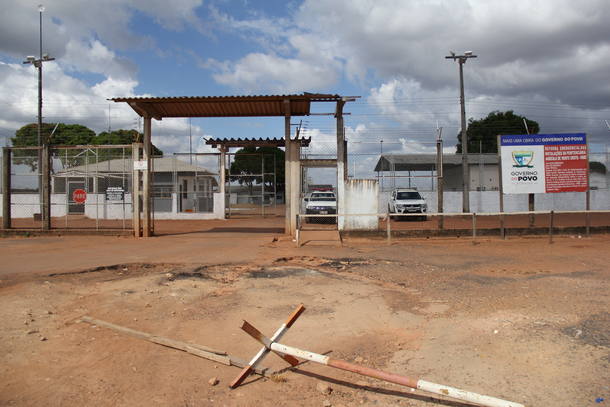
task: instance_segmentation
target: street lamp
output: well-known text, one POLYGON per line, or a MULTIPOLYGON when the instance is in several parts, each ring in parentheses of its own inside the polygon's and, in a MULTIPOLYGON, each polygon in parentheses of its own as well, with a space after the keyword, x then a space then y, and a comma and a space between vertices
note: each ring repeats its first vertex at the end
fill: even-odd
POLYGON ((23 64, 30 64, 38 69, 38 127, 37 131, 38 135, 38 146, 41 147, 38 151, 38 160, 40 173, 39 178, 40 207, 42 224, 43 230, 50 230, 50 217, 51 213, 50 206, 50 181, 49 176, 50 162, 47 141, 42 141, 42 70, 43 62, 53 61, 56 58, 52 58, 47 54, 42 54, 42 14, 44 11, 44 6, 38 5, 39 17, 39 58, 32 56, 27 56, 23 64))
POLYGON ((460 91, 461 117, 461 132, 462 154, 463 184, 463 212, 470 212, 469 206, 470 174, 468 160, 468 141, 466 125, 464 90, 463 73, 463 65, 468 58, 477 58, 472 51, 467 51, 462 55, 456 55, 454 51, 450 51, 451 55, 444 58, 448 59, 452 59, 459 62, 460 91))
POLYGON ((25 61, 23 61, 23 64, 30 64, 38 69, 38 146, 42 145, 41 135, 42 121, 42 68, 43 62, 52 61, 56 59, 51 57, 47 54, 42 54, 42 13, 45 11, 44 6, 40 5, 38 6, 39 14, 39 58, 37 59, 33 56, 27 56, 25 61))

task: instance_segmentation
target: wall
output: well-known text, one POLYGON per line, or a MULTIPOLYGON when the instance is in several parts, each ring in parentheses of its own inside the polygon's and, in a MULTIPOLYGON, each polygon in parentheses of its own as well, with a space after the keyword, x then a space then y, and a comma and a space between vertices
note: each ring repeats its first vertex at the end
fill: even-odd
MULTIPOLYGON (((378 204, 379 186, 377 180, 357 179, 349 179, 345 184, 345 214, 378 214, 378 204)), ((340 224, 340 230, 378 230, 378 216, 371 216, 345 217, 343 225, 340 224)))
MULTIPOLYGON (((104 194, 88 194, 85 204, 85 216, 92 219, 131 219, 132 215, 131 198, 131 193, 126 193, 124 197, 125 201, 107 201, 104 194)), ((38 194, 15 194, 12 196, 11 209, 11 214, 13 218, 32 218, 34 213, 39 213, 39 198, 38 194)), ((214 193, 214 212, 206 213, 188 213, 156 212, 154 216, 157 219, 224 219, 224 208, 223 195, 220 193, 214 193)), ((62 217, 66 215, 67 206, 65 194, 51 194, 51 217, 62 217)), ((176 194, 173 194, 173 206, 174 212, 177 208, 176 201, 176 194)), ((0 216, 2 216, 2 208, 0 204, 0 216)), ((3 195, 0 194, 0 201, 3 195)))
MULTIPOLYGON (((574 193, 535 194, 535 210, 585 210, 585 193, 574 193)), ((470 208, 472 212, 499 212, 499 191, 470 191, 470 208)), ((527 194, 504 195, 504 208, 506 212, 528 211, 528 198, 527 194)), ((445 213, 455 213, 462 212, 462 191, 445 191, 443 197, 445 213)), ((591 204, 591 210, 610 210, 610 190, 590 190, 591 204)), ((419 191, 428 204, 428 212, 437 212, 437 191, 419 191)), ((387 211, 390 192, 382 192, 379 197, 379 213, 386 213, 387 211)))

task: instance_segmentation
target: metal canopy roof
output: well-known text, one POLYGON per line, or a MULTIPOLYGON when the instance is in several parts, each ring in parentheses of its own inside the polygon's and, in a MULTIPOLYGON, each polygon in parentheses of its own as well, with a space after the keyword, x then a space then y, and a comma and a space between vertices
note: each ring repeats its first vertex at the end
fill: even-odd
POLYGON ((158 120, 167 117, 251 117, 256 116, 260 117, 267 116, 301 116, 310 115, 310 102, 336 102, 346 99, 338 95, 305 93, 299 95, 264 95, 242 96, 215 96, 193 97, 137 97, 115 98, 109 99, 115 102, 124 102, 130 105, 135 112, 142 116, 149 116, 158 120), (285 111, 285 100, 290 100, 290 107, 288 112, 285 111))
MULTIPOLYGON (((430 171, 435 169, 436 165, 436 154, 383 154, 380 158, 375 167, 374 171, 430 171)), ((470 166, 474 166, 482 163, 486 165, 493 164, 498 164, 498 158, 496 154, 468 154, 468 161, 470 166)), ((443 167, 461 166, 462 162, 462 154, 443 154, 443 167)))
MULTIPOLYGON (((208 138, 205 144, 210 145, 214 148, 221 147, 245 147, 252 146, 259 147, 264 146, 281 147, 285 147, 285 139, 259 138, 258 139, 254 138, 251 139, 247 138, 242 139, 240 138, 218 139, 208 138)), ((301 138, 299 139, 292 139, 292 141, 300 141, 302 147, 308 147, 312 138, 301 138)))

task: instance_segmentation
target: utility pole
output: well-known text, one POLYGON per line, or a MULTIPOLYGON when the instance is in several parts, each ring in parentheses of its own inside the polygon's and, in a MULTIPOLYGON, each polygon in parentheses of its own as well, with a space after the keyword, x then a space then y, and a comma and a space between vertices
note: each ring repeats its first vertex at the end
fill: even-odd
POLYGON ((469 198, 470 184, 470 175, 468 159, 468 141, 466 125, 465 103, 464 92, 463 69, 463 65, 468 58, 477 58, 477 56, 473 55, 472 51, 467 51, 462 55, 456 55, 453 51, 449 51, 451 55, 444 58, 451 59, 458 62, 459 66, 460 92, 461 118, 461 135, 462 153, 463 187, 463 212, 470 212, 469 198))
POLYGON ((31 64, 38 69, 38 127, 37 132, 38 138, 39 154, 40 186, 39 184, 41 213, 42 227, 44 231, 50 228, 50 174, 50 159, 48 145, 48 140, 42 140, 42 72, 43 62, 53 61, 56 58, 52 58, 47 54, 42 54, 42 13, 45 11, 44 6, 38 5, 39 17, 39 58, 37 59, 33 56, 27 56, 26 60, 22 64, 31 64))

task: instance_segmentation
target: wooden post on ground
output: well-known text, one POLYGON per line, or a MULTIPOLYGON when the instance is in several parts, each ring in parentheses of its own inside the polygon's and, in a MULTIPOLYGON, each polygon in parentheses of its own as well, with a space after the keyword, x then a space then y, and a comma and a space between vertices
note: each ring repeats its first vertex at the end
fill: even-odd
POLYGON ((10 148, 4 147, 3 149, 2 164, 2 192, 3 196, 2 199, 3 201, 2 206, 3 210, 2 215, 3 223, 2 225, 3 229, 10 229, 11 225, 11 160, 12 160, 10 148))

